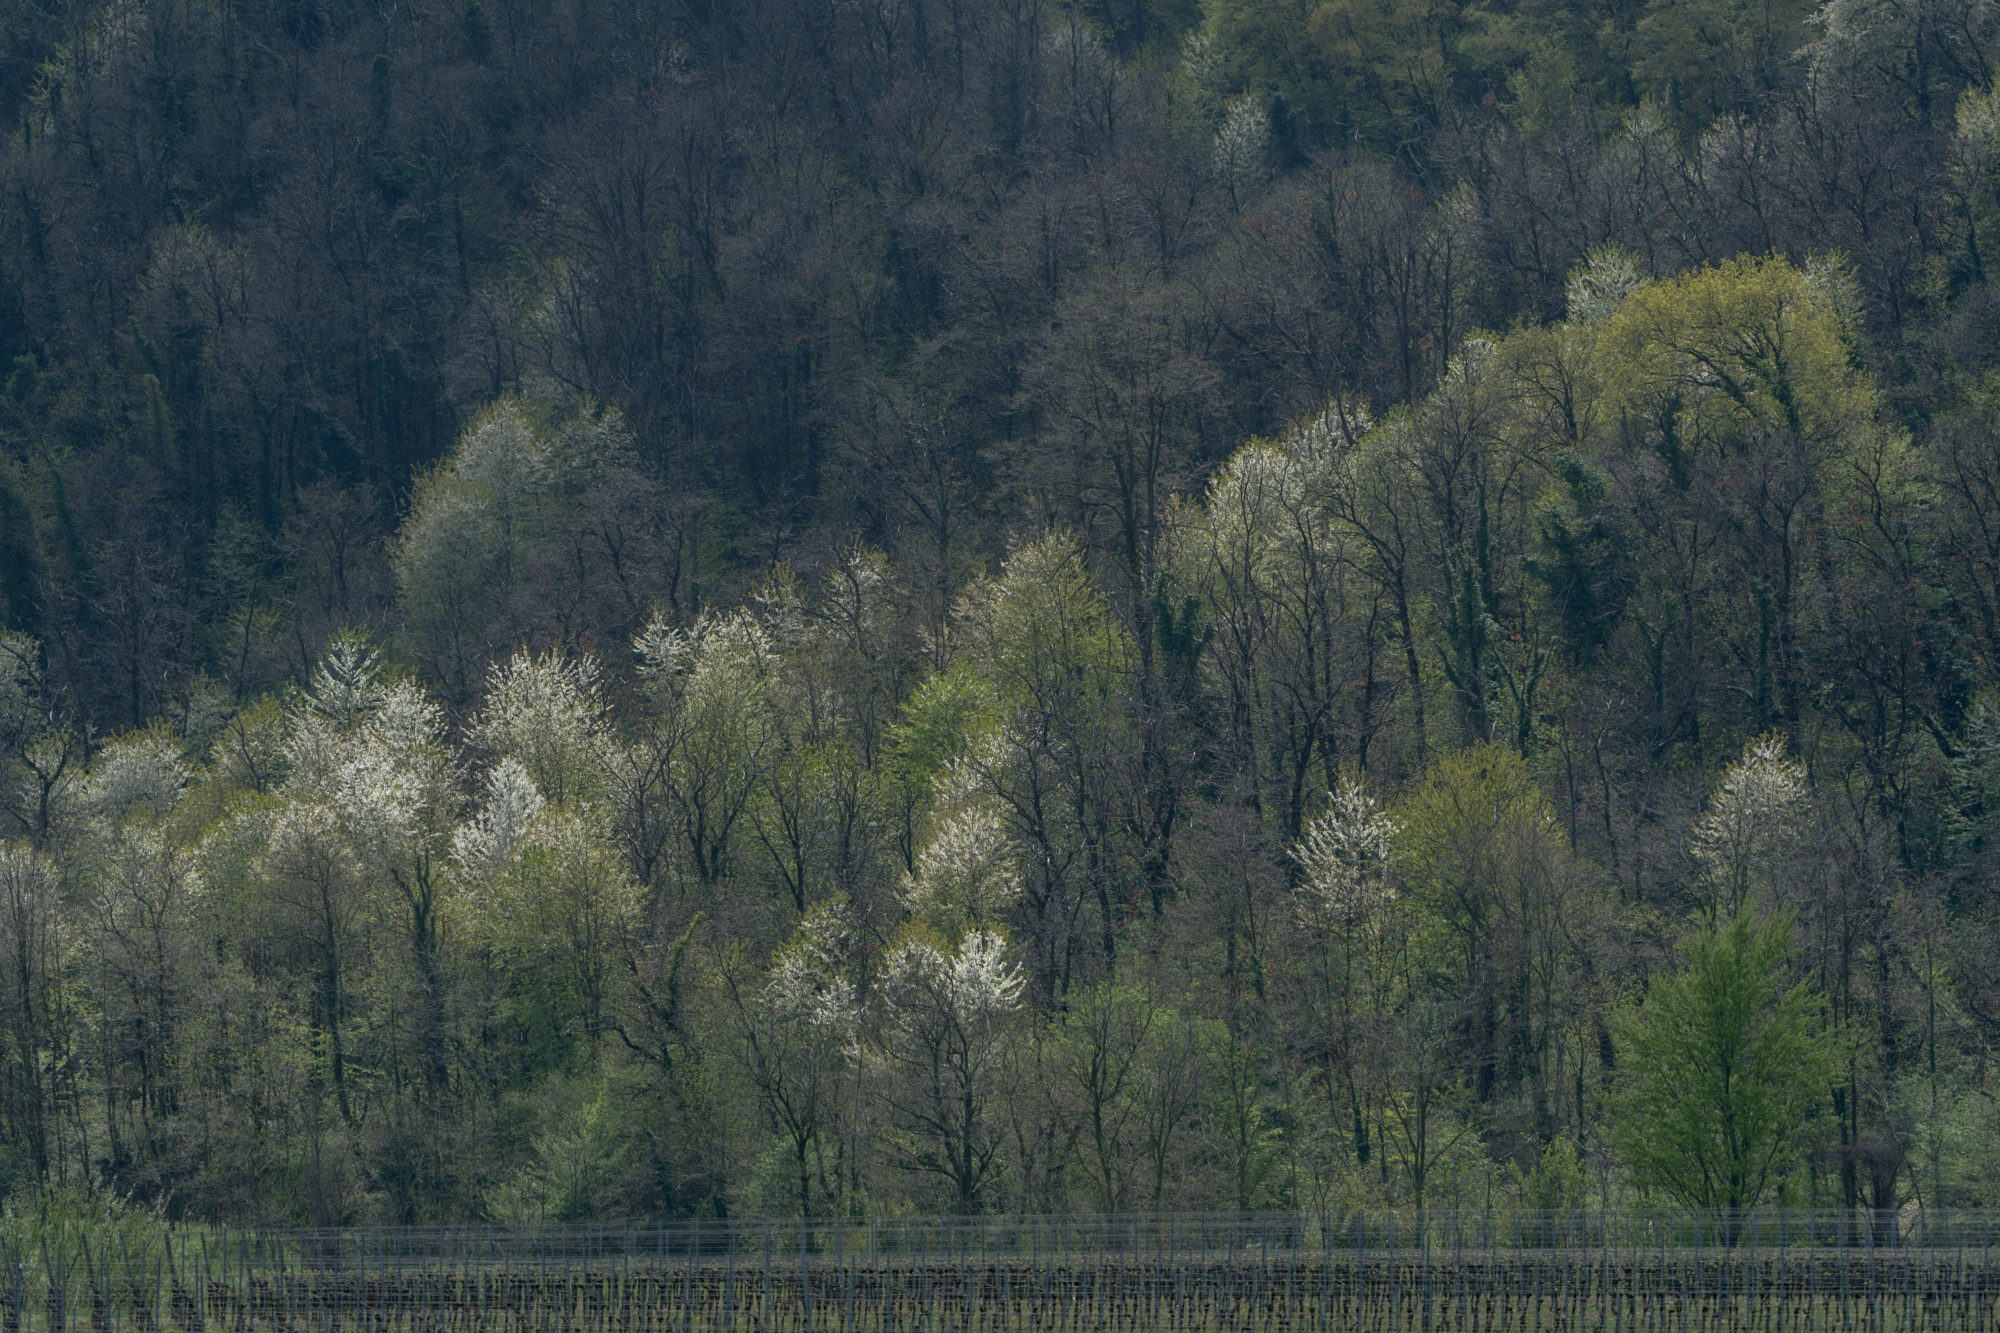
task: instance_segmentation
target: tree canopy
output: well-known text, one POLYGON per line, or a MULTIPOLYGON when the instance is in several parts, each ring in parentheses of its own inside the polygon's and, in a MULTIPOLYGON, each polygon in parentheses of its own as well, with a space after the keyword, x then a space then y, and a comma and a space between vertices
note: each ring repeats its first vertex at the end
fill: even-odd
POLYGON ((2000 622, 2000 355, 1988 258, 2000 205, 2000 13, 1987 3, 1503 0, 551 5, 0 1, 0 834, 0 1196, 216 1219, 329 1223, 906 1211, 1787 1202, 1882 1210, 2000 1203, 1993 1153, 2000 622))

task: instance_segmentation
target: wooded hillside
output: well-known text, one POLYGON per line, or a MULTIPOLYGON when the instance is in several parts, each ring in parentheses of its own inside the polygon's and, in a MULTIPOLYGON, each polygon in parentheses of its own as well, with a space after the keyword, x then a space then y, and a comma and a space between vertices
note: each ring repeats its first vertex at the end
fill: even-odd
POLYGON ((11 1206, 146 1207, 172 1217, 325 1223, 637 1216, 1375 1206, 2000 1206, 2000 837, 2000 302, 1984 265, 2000 222, 2000 7, 1985 0, 1456 4, 1455 0, 800 0, 608 5, 599 0, 0 0, 0 674, 0 1190, 11 1206))

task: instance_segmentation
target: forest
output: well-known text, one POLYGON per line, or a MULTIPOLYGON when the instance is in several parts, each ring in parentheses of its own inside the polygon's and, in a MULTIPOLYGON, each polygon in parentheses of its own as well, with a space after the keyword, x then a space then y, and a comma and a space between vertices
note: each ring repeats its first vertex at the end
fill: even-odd
POLYGON ((258 1225, 1403 1208, 1960 1209, 2000 1198, 2000 283, 2000 4, 1966 0, 0 0, 0 1197, 9 1218, 63 1211, 258 1225))

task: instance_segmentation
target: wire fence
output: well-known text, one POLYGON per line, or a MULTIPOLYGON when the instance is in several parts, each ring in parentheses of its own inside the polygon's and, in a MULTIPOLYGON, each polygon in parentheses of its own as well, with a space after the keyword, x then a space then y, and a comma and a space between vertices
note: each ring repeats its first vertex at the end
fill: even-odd
POLYGON ((1732 1215, 1360 1213, 716 1221, 584 1225, 154 1233, 16 1233, 0 1239, 0 1333, 736 1333, 1071 1330, 1425 1333, 1554 1330, 1888 1333, 1892 1330, 2000 1331, 2000 1214, 1762 1212, 1732 1215))

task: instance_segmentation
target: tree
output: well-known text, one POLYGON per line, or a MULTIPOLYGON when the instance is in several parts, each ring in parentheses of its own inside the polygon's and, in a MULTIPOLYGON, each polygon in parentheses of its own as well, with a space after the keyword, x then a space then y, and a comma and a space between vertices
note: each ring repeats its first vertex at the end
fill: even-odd
POLYGON ((1463 1017, 1465 1045, 1479 1100, 1488 1103, 1517 1083, 1530 1097, 1535 1135, 1545 1140, 1553 1134, 1551 1098, 1556 1061, 1555 1045, 1572 1005, 1582 999, 1572 942, 1593 932, 1598 914, 1590 877, 1578 865, 1548 802, 1516 750, 1483 744, 1443 755, 1397 808, 1397 871, 1422 911, 1445 930, 1454 954, 1452 988, 1463 1017))
POLYGON ((800 1217, 814 1215, 814 1199, 837 1201, 843 1193, 840 1167, 828 1172, 829 1134, 842 1122, 858 1052, 860 1004, 848 971, 852 929, 851 915, 843 903, 819 903, 804 915, 792 937, 778 953, 761 990, 747 995, 733 975, 724 975, 740 1026, 745 1070, 791 1149, 796 1181, 795 1203, 800 1217))
POLYGON ((1106 972, 1116 967, 1116 933, 1123 911, 1117 831, 1132 793, 1129 762, 1139 748, 1129 707, 1138 683, 1132 641, 1091 578, 1082 552, 1066 533, 1050 533, 1014 552, 1000 576, 982 580, 966 592, 957 628, 965 658, 990 680, 1004 721, 996 737, 966 754, 961 765, 974 790, 998 805, 1022 851, 1018 860, 1025 873, 1020 902, 1028 918, 1032 973, 1038 994, 1054 997, 1067 989, 1084 955, 1087 908, 1096 908, 1096 960, 1106 972))
POLYGON ((978 776, 966 764, 946 775, 933 817, 933 829, 903 884, 902 902, 911 915, 940 930, 955 932, 998 923, 1020 895, 1022 889, 1017 850, 1010 836, 1002 809, 979 791, 978 776))
POLYGON ((1310 962, 1306 968, 1317 1018, 1326 1029, 1323 1072, 1330 1100, 1345 1099, 1351 1128, 1350 1147, 1358 1164, 1368 1164, 1372 1148, 1361 1089, 1366 1045, 1364 1031, 1377 994, 1386 925, 1396 931, 1390 914, 1397 892, 1388 872, 1396 825, 1358 783, 1349 780, 1334 791, 1325 809, 1311 820, 1291 854, 1299 872, 1294 894, 1297 911, 1309 944, 1310 962))
POLYGON ((1184 514, 1175 531, 1182 582, 1202 596, 1205 653, 1228 707, 1233 761, 1256 802, 1280 813, 1280 830, 1294 837, 1316 790, 1327 786, 1348 740, 1354 761, 1367 765, 1376 694, 1381 692, 1376 625, 1382 605, 1363 606, 1364 580, 1355 577, 1354 537, 1336 521, 1332 508, 1347 468, 1352 441, 1370 427, 1366 415, 1338 400, 1304 419, 1274 442, 1255 441, 1239 450, 1215 473, 1200 511, 1184 514))
POLYGON ((1827 605, 1826 568, 1811 555, 1836 533, 1878 525, 1882 509, 1859 490, 1885 440, 1875 417, 1882 399, 1871 377, 1855 362, 1838 268, 1807 271, 1778 258, 1739 257, 1674 277, 1640 284, 1596 325, 1595 356, 1603 387, 1598 416, 1608 428, 1598 446, 1651 537, 1635 616, 1662 664, 1655 679, 1676 678, 1690 705, 1678 728, 1692 742, 1715 712, 1741 718, 1747 732, 1796 731, 1813 674, 1805 652, 1819 616, 1845 613, 1827 605), (1858 510, 1838 512, 1852 494, 1858 510))
POLYGON ((1782 738, 1769 736, 1753 741, 1724 776, 1694 832, 1692 854, 1702 870, 1701 907, 1709 919, 1728 919, 1759 905, 1767 909, 1783 905, 1775 892, 1783 887, 1784 873, 1806 830, 1812 796, 1804 767, 1789 758, 1782 738))
POLYGON ((539 793, 554 804, 581 804, 602 796, 610 741, 604 719, 597 661, 591 657, 565 658, 552 653, 535 656, 516 652, 506 665, 495 664, 489 672, 486 700, 473 731, 473 739, 497 755, 518 762, 539 793))
POLYGON ((419 480, 393 550, 403 641, 450 702, 465 704, 494 658, 528 638, 573 655, 597 634, 631 632, 643 620, 653 597, 670 591, 656 577, 672 560, 657 545, 657 514, 634 513, 633 499, 648 494, 648 481, 635 467, 629 433, 617 413, 586 408, 563 417, 552 406, 503 398, 478 414, 447 460, 419 480))
POLYGON ((483 933, 507 959, 519 965, 518 984, 540 987, 534 1001, 548 1006, 547 1015, 589 1062, 594 1061, 614 1004, 613 990, 624 970, 622 966, 640 907, 639 894, 598 810, 586 805, 571 807, 549 806, 534 816, 510 863, 479 907, 483 933))
POLYGON ((1817 998, 1807 980, 1786 984, 1782 974, 1791 938, 1785 919, 1746 912, 1700 927, 1685 946, 1682 969, 1654 983, 1641 1008, 1624 1015, 1613 1140, 1621 1159, 1642 1189, 1659 1193, 1686 1207, 1727 1210, 1732 1215, 1758 1206, 1781 1191, 1814 1142, 1823 1108, 1841 1067, 1836 1043, 1823 1026, 1817 998))
POLYGON ((23 845, 0 843, 0 955, 0 1019, 8 1041, 0 1065, 0 1109, 14 1149, 26 1159, 15 1164, 16 1174, 37 1186, 53 1174, 59 1179, 67 1164, 62 1153, 60 1112, 72 1094, 69 1055, 72 995, 68 937, 71 928, 54 871, 47 858, 23 845))
POLYGON ((1804 0, 1746 3, 1741 0, 1694 0, 1677 4, 1669 0, 1649 0, 1636 28, 1633 73, 1641 92, 1673 102, 1689 126, 1704 126, 1718 114, 1751 109, 1779 85, 1785 60, 1800 46, 1814 8, 1804 0))
POLYGON ((1142 1161, 1137 1160, 1142 1123, 1139 1090, 1142 1064, 1160 1015, 1158 1006, 1146 992, 1126 985, 1106 983, 1079 993, 1053 1035, 1049 1060, 1057 1085, 1057 1107, 1080 1129, 1082 1166, 1092 1188, 1094 1210, 1111 1214, 1129 1206, 1142 1161))
POLYGON ((12 832, 25 833, 39 848, 48 848, 65 791, 78 780, 86 751, 72 724, 70 702, 46 668, 43 643, 27 635, 0 629, 0 802, 12 832))
POLYGON ((999 1168, 1003 1141, 991 1114, 1012 1016, 1020 1004, 1023 982, 1018 969, 1007 960, 1004 936, 975 928, 951 952, 920 936, 901 943, 885 961, 882 989, 884 1004, 876 1043, 890 1067, 883 1096, 903 1131, 897 1152, 912 1170, 938 1178, 949 1189, 949 1206, 959 1213, 977 1213, 999 1168))
POLYGON ((693 875, 702 884, 716 884, 728 875, 736 827, 756 794, 782 738, 782 714, 775 691, 784 647, 772 626, 746 608, 727 615, 706 615, 685 631, 656 618, 633 642, 665 761, 664 785, 693 875))

